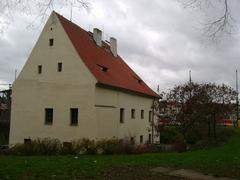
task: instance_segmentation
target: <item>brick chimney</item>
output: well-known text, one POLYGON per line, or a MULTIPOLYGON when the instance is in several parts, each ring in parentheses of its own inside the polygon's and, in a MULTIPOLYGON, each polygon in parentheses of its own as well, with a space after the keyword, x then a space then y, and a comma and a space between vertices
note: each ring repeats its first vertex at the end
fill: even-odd
POLYGON ((117 39, 116 39, 113 37, 111 37, 110 40, 110 49, 112 53, 114 56, 115 57, 117 57, 117 39))
POLYGON ((95 42, 97 45, 97 46, 101 47, 102 45, 102 31, 97 28, 94 28, 93 31, 93 38, 95 42))

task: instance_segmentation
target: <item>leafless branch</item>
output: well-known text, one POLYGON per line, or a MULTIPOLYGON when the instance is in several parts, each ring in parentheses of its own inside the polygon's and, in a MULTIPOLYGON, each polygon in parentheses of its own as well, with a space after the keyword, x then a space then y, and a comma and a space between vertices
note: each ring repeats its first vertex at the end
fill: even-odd
POLYGON ((67 7, 71 8, 74 7, 78 8, 82 8, 88 11, 90 11, 90 7, 91 5, 89 1, 87 0, 60 0, 62 1, 56 0, 37 0, 39 1, 33 0, 0 0, 0 32, 4 31, 5 27, 9 25, 13 20, 14 22, 14 13, 16 12, 20 12, 21 14, 28 15, 33 15, 33 13, 35 17, 33 20, 27 27, 34 27, 34 26, 37 21, 41 23, 38 24, 41 24, 49 15, 55 8, 57 6, 61 8, 67 7))
POLYGON ((203 35, 214 41, 215 41, 219 38, 225 34, 231 35, 234 27, 233 23, 234 21, 231 15, 231 13, 229 5, 229 0, 219 0, 217 1, 215 0, 215 4, 212 3, 211 0, 179 0, 182 1, 183 6, 187 8, 197 8, 202 9, 206 8, 213 7, 216 5, 216 2, 220 3, 222 6, 222 11, 221 15, 214 20, 211 21, 203 24, 203 35))
POLYGON ((205 35, 213 40, 215 40, 220 36, 225 33, 226 34, 230 34, 231 36, 233 27, 232 21, 233 23, 233 18, 231 17, 230 8, 229 10, 228 0, 224 0, 224 10, 223 14, 219 18, 215 20, 205 24, 204 29, 204 33, 205 35))

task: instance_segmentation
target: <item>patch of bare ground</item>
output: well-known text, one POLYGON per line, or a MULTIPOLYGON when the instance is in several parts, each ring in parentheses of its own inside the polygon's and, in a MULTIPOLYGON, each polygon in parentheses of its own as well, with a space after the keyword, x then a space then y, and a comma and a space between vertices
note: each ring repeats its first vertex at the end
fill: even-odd
POLYGON ((188 178, 174 177, 156 172, 150 170, 153 168, 147 167, 139 167, 133 166, 135 167, 130 166, 132 167, 110 167, 100 172, 99 175, 101 179, 110 180, 191 180, 188 178))

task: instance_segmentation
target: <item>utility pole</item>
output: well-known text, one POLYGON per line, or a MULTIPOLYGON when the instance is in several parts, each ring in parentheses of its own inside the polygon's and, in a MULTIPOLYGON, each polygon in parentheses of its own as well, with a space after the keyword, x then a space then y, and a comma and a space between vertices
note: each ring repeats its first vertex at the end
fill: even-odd
POLYGON ((152 109, 152 118, 151 116, 152 119, 151 121, 152 125, 151 123, 152 127, 151 125, 152 130, 151 135, 151 144, 155 143, 154 142, 154 112, 155 106, 154 108, 155 103, 155 99, 153 100, 152 109))
POLYGON ((238 127, 239 112, 239 105, 238 92, 238 72, 236 69, 236 90, 237 94, 236 99, 236 107, 237 111, 236 118, 237 116, 236 123, 236 127, 238 127))
POLYGON ((16 80, 17 76, 17 69, 15 69, 14 79, 15 78, 14 80, 16 80))
POLYGON ((190 92, 189 90, 190 98, 191 100, 192 94, 192 81, 191 74, 191 70, 189 70, 189 88, 190 92))
POLYGON ((191 70, 189 70, 189 80, 190 86, 192 82, 191 75, 191 70))
POLYGON ((70 20, 72 23, 72 17, 73 11, 72 13, 73 9, 73 5, 71 1, 70 6, 71 4, 70 13, 70 20))

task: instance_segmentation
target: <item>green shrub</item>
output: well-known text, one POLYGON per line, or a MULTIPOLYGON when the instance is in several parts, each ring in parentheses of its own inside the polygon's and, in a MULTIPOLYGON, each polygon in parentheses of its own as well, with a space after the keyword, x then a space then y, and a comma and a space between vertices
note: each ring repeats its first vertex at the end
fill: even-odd
POLYGON ((176 151, 180 153, 183 152, 187 151, 186 150, 186 146, 187 148, 186 143, 184 137, 182 134, 178 133, 175 137, 174 140, 175 138, 174 142, 174 146, 176 151))
POLYGON ((198 142, 198 141, 202 139, 202 135, 200 133, 198 129, 196 129, 192 128, 188 130, 185 135, 185 139, 187 144, 192 144, 190 145, 195 144, 198 142))
POLYGON ((164 128, 160 133, 160 137, 161 143, 166 144, 172 144, 175 140, 176 135, 179 133, 175 127, 167 126, 168 127, 164 127, 164 128))

